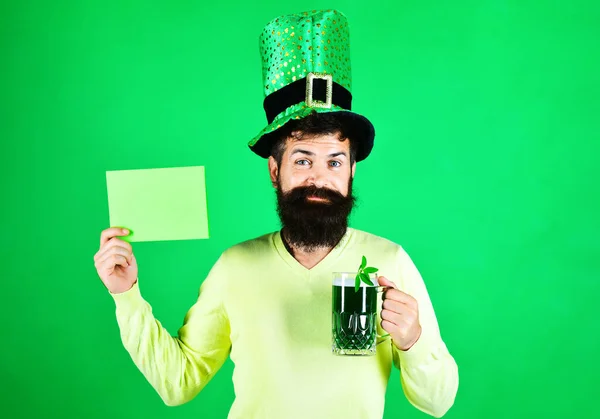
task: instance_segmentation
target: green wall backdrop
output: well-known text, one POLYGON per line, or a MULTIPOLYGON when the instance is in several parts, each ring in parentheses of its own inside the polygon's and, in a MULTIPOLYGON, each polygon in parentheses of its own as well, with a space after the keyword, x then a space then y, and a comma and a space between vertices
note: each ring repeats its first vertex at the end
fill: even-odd
MULTIPOLYGON (((596 418, 600 345, 598 321, 599 269, 600 11, 597 1, 368 1, 246 2, 73 0, 56 2, 4 1, 0 6, 0 144, 2 192, 0 414, 4 418, 225 418, 234 396, 230 360, 196 400, 176 408, 165 406, 131 361, 120 342, 113 304, 96 274, 93 261, 101 230, 109 226, 105 176, 107 170, 205 165, 206 171, 210 240, 135 243, 144 295, 157 317, 174 335, 209 269, 225 247, 279 228, 265 161, 252 154, 245 144, 264 126, 258 36, 264 24, 277 15, 319 8, 340 8, 350 19, 355 109, 370 117, 378 130, 373 155, 357 167, 356 188, 360 201, 351 225, 397 241, 406 248, 423 275, 435 306, 444 339, 458 362, 461 382, 456 402, 447 418, 596 418)), ((395 369, 388 389, 385 418, 426 418, 405 400, 395 369)))

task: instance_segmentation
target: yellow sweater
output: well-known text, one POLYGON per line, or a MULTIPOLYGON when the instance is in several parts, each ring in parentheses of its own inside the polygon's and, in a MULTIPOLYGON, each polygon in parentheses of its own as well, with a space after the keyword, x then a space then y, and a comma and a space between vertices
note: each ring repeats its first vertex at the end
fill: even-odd
POLYGON ((201 286, 197 302, 190 308, 176 337, 172 337, 153 316, 151 307, 141 296, 138 283, 125 293, 113 294, 123 344, 137 366, 167 405, 179 405, 192 400, 218 371, 229 355, 234 363, 233 383, 236 396, 228 418, 382 418, 386 389, 392 365, 400 369, 401 383, 407 399, 417 408, 436 417, 442 416, 453 404, 458 386, 458 368, 441 337, 434 311, 422 278, 406 252, 398 244, 368 233, 350 228, 340 242, 314 269, 306 269, 287 252, 278 231, 231 247, 222 254, 201 286), (418 301, 422 335, 409 351, 398 350, 389 338, 377 346, 376 356, 335 356, 331 350, 332 271, 357 271, 362 255, 385 276, 418 301))

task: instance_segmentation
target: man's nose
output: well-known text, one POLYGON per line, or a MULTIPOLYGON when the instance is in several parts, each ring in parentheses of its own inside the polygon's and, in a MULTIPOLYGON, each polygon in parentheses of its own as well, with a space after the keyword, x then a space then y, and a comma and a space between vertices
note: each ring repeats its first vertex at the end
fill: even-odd
POLYGON ((313 185, 318 188, 328 187, 327 175, 325 170, 319 167, 313 167, 311 171, 310 175, 308 179, 308 184, 313 185))

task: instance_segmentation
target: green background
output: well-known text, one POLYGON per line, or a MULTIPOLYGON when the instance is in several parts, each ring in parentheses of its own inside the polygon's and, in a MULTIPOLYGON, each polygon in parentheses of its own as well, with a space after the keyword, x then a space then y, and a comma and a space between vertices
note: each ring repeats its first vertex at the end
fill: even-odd
MULTIPOLYGON (((266 123, 262 105, 258 36, 264 24, 277 15, 315 8, 339 7, 351 23, 354 109, 370 117, 378 130, 373 155, 357 167, 356 188, 360 201, 351 225, 402 243, 420 269, 436 309, 443 337, 460 367, 460 388, 448 418, 596 418, 600 344, 597 322, 599 222, 600 7, 596 1, 392 1, 265 2, 110 1, 2 2, 0 9, 0 122, 2 198, 2 338, 0 360, 0 416, 8 418, 225 418, 233 398, 230 360, 197 398, 182 407, 167 408, 136 368, 121 345, 112 301, 97 276, 93 262, 101 230, 108 226, 105 170, 204 165, 206 171, 210 240, 134 243, 144 294, 158 318, 174 335, 210 267, 226 247, 279 228, 266 162, 251 153, 245 145, 266 123)), ((394 370, 388 390, 385 417, 420 418, 427 416, 408 405, 394 370)))

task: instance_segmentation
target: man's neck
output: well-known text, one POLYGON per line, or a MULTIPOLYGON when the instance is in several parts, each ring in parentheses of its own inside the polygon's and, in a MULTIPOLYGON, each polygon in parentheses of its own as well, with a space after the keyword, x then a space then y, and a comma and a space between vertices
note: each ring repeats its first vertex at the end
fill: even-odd
POLYGON ((302 247, 294 246, 285 238, 285 234, 282 234, 282 239, 285 246, 289 253, 302 265, 306 268, 311 269, 319 263, 330 253, 333 248, 331 247, 323 247, 308 249, 302 247))

